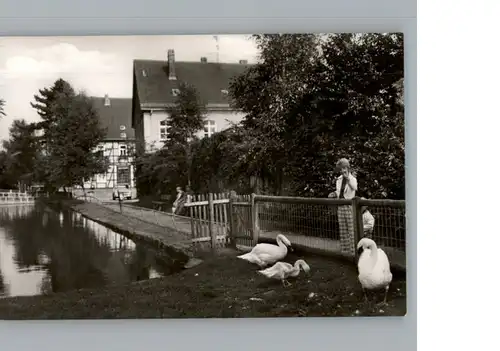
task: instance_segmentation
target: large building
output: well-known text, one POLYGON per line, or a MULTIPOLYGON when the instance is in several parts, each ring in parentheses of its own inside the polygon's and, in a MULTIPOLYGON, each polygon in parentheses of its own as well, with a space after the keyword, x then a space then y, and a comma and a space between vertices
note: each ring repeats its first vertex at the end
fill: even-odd
POLYGON ((107 135, 97 147, 97 151, 101 152, 103 156, 107 158, 109 162, 107 173, 95 175, 90 181, 85 184, 85 188, 111 188, 122 185, 127 185, 132 188, 135 187, 134 166, 135 134, 131 124, 132 102, 131 98, 111 98, 107 95, 104 97, 92 97, 93 104, 98 114, 101 126, 107 129, 107 135))
POLYGON ((207 113, 204 129, 199 131, 198 137, 207 137, 218 131, 223 130, 231 126, 231 122, 240 122, 245 114, 230 108, 228 94, 230 79, 244 72, 248 66, 247 62, 243 60, 238 63, 222 63, 208 62, 206 58, 202 57, 199 62, 187 62, 175 61, 175 55, 174 50, 168 50, 167 60, 163 61, 143 60, 133 60, 133 99, 132 126, 135 130, 138 152, 151 152, 161 148, 169 136, 168 129, 169 129, 167 108, 175 104, 181 83, 187 83, 193 85, 197 90, 202 100, 206 103, 207 113))

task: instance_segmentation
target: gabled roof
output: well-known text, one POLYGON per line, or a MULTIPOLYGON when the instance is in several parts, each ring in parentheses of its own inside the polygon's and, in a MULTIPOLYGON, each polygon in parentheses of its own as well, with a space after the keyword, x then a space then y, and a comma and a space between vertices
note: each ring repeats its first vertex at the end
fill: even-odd
POLYGON ((201 99, 209 106, 229 106, 229 100, 228 96, 222 93, 221 90, 228 90, 230 81, 234 77, 243 73, 249 66, 248 64, 228 63, 196 62, 189 62, 175 61, 175 69, 177 80, 168 80, 168 61, 134 60, 134 73, 139 101, 142 108, 155 107, 163 107, 169 104, 175 103, 176 98, 172 93, 172 89, 178 89, 182 82, 188 83, 196 87, 201 99))
POLYGON ((105 97, 91 97, 94 106, 98 114, 102 127, 107 128, 107 135, 105 140, 122 140, 133 139, 135 138, 135 134, 131 124, 132 106, 132 98, 109 98, 110 106, 105 106, 105 97), (121 133, 126 133, 126 138, 121 138, 121 133), (121 130, 120 126, 125 126, 125 130, 121 130))

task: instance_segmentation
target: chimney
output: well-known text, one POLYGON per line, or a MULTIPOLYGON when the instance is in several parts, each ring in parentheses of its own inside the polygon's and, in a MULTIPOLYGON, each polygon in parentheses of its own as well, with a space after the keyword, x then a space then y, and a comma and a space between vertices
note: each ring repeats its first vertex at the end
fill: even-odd
POLYGON ((241 60, 240 59, 239 64, 246 64, 244 65, 248 64, 248 61, 246 60, 241 60))
POLYGON ((201 57, 201 62, 203 63, 207 63, 207 57, 201 57))
POLYGON ((168 66, 169 80, 176 80, 175 65, 175 54, 173 49, 169 49, 168 52, 168 66))
POLYGON ((104 101, 104 105, 106 106, 110 106, 110 99, 108 95, 109 94, 105 94, 104 101))

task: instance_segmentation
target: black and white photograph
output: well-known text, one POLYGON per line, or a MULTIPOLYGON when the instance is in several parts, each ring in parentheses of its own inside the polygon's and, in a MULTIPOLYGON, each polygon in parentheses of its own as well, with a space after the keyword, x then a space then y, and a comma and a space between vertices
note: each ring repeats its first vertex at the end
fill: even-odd
POLYGON ((404 38, 402 33, 314 33, 298 34, 0 37, 0 320, 85 319, 315 317, 405 316, 407 311, 406 256, 404 38))

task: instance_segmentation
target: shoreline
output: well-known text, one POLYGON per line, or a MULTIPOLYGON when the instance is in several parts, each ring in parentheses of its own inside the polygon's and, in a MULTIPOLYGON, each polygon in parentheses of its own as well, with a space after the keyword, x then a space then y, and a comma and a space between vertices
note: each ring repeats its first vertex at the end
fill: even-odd
POLYGON ((170 256, 174 261, 178 261, 184 265, 184 268, 191 268, 201 263, 201 259, 195 256, 192 243, 186 233, 181 232, 171 228, 160 227, 152 223, 143 222, 139 219, 129 217, 98 204, 76 200, 57 200, 59 201, 47 203, 50 206, 56 206, 63 209, 68 209, 77 213, 90 220, 100 224, 134 241, 141 242, 157 250, 170 256))
MULTIPOLYGON (((393 272, 394 278, 389 292, 388 305, 381 308, 376 303, 383 300, 383 291, 369 294, 370 303, 365 303, 358 279, 357 267, 344 259, 316 255, 298 250, 289 253, 283 261, 293 264, 298 259, 305 259, 311 267, 311 272, 308 276, 302 272, 296 279, 290 279, 291 287, 283 287, 280 281, 270 280, 257 273, 258 267, 236 257, 240 252, 234 249, 224 249, 215 254, 209 253, 195 258, 192 251, 179 250, 179 245, 176 251, 178 259, 196 260, 195 264, 165 277, 95 288, 91 288, 32 296, 7 297, 0 300, 0 319, 8 320, 107 319, 168 318, 249 318, 272 317, 323 317, 376 316, 404 316, 406 312, 406 275, 393 272)), ((127 225, 145 225, 130 219, 114 225, 107 215, 91 212, 96 209, 103 213, 112 210, 101 209, 100 205, 71 200, 62 200, 51 204, 62 209, 70 209, 127 237, 145 242, 145 235, 159 252, 168 254, 166 241, 169 236, 161 237, 156 234, 131 230, 127 225)), ((121 213, 114 212, 113 218, 120 219, 121 213)))
POLYGON ((252 318, 275 317, 342 317, 365 316, 404 316, 406 312, 406 280, 395 275, 389 293, 387 306, 381 307, 376 304, 382 301, 384 292, 373 292, 368 295, 370 302, 365 303, 355 266, 335 260, 318 257, 290 254, 283 260, 293 264, 298 258, 305 259, 312 269, 308 276, 302 272, 296 279, 290 279, 292 286, 284 288, 280 281, 270 280, 257 273, 258 267, 236 257, 236 253, 228 252, 207 258, 204 264, 164 277, 94 289, 83 289, 37 296, 13 297, 0 300, 0 319, 11 320, 102 319, 173 318, 252 318))

